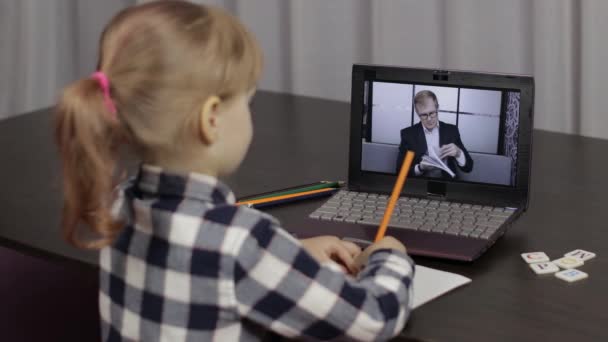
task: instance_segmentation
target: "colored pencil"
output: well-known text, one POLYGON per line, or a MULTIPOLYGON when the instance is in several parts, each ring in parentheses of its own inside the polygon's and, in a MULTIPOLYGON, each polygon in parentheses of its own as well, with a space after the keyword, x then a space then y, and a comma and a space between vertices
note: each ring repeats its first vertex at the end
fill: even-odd
POLYGON ((380 226, 378 230, 375 238, 375 242, 377 242, 383 238, 385 234, 392 214, 397 201, 400 195, 412 163, 414 156, 414 152, 410 151, 407 151, 406 157, 405 157, 401 168, 395 184, 380 226))
POLYGON ((277 196, 264 198, 260 199, 248 200, 241 201, 236 203, 238 205, 247 205, 251 207, 258 207, 283 203, 304 199, 326 195, 330 195, 338 190, 337 188, 324 188, 310 191, 277 196))
POLYGON ((339 188, 343 182, 333 181, 323 181, 314 183, 275 191, 263 194, 256 195, 252 197, 245 198, 240 200, 242 202, 255 200, 274 197, 293 194, 299 193, 321 189, 330 188, 339 188))

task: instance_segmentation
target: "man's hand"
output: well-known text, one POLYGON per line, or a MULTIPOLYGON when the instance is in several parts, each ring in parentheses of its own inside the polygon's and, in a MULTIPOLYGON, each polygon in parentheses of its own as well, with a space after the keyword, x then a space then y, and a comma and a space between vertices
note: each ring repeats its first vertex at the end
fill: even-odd
POLYGON ((451 157, 458 158, 462 152, 460 148, 451 142, 450 144, 445 145, 441 146, 439 156, 442 160, 443 159, 447 157, 451 157))
POLYGON ((430 165, 424 165, 423 163, 419 163, 421 164, 418 164, 418 167, 421 172, 426 172, 434 169, 438 169, 434 166, 430 165))
POLYGON ((351 274, 356 274, 357 270, 355 263, 355 258, 361 253, 361 249, 355 244, 351 242, 341 240, 337 237, 333 236, 320 236, 315 238, 301 239, 300 241, 305 249, 318 261, 321 263, 332 261, 343 267, 344 271, 351 274))

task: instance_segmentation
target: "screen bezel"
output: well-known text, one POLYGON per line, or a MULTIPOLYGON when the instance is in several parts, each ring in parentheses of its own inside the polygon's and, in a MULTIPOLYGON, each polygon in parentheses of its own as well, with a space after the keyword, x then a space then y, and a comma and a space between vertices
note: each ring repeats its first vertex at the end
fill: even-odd
POLYGON ((364 110, 365 82, 370 81, 433 85, 440 86, 507 90, 520 92, 520 102, 516 186, 510 186, 412 177, 408 179, 402 194, 407 195, 425 196, 436 194, 428 189, 444 188, 446 198, 451 200, 484 203, 500 203, 504 205, 527 208, 530 183, 530 174, 533 114, 534 81, 531 76, 497 74, 463 71, 355 64, 352 73, 350 143, 349 160, 349 187, 362 191, 374 191, 390 193, 397 176, 361 170, 362 132, 362 123, 364 110))

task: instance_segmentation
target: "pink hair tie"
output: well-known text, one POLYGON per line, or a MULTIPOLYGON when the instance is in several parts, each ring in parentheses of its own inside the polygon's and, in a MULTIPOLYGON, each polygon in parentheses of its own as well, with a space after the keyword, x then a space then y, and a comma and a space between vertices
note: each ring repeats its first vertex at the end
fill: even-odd
POLYGON ((104 101, 107 108, 110 111, 112 120, 116 121, 118 120, 116 107, 110 95, 110 83, 108 77, 102 71, 98 71, 93 73, 91 77, 96 80, 97 80, 102 90, 104 97, 104 101))

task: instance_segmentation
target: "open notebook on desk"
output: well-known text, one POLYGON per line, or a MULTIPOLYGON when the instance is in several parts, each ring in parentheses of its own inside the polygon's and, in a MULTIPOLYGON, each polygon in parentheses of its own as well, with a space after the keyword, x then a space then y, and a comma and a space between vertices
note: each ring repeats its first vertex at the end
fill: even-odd
POLYGON ((415 265, 415 274, 413 284, 413 290, 414 296, 412 306, 415 309, 428 302, 452 290, 471 282, 471 279, 465 277, 460 275, 434 269, 418 265, 415 265))

